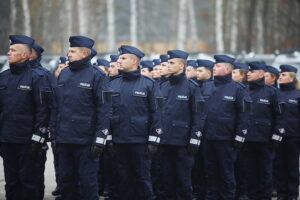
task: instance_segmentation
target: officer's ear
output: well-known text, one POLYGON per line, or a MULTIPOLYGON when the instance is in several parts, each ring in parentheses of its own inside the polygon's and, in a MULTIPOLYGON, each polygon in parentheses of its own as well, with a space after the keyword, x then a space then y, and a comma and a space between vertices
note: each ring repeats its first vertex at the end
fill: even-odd
POLYGON ((131 57, 133 65, 134 65, 138 66, 140 61, 140 60, 136 55, 132 54, 131 53, 131 57))
POLYGON ((29 59, 31 56, 32 50, 30 46, 25 44, 17 44, 16 46, 21 53, 22 60, 23 59, 29 59))

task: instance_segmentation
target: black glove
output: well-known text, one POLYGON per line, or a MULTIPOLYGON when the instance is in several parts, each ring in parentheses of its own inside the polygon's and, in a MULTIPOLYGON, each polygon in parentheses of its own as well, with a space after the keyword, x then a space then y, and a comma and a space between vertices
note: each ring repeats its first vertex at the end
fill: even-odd
POLYGON ((29 154, 30 158, 34 160, 35 159, 37 158, 41 151, 42 147, 42 143, 34 142, 30 145, 29 154))
POLYGON ((276 151, 278 148, 280 144, 280 141, 274 140, 272 140, 271 143, 271 147, 272 151, 276 151))
POLYGON ((57 144, 55 140, 54 140, 52 141, 51 142, 51 147, 54 154, 57 153, 57 144))
POLYGON ((199 146, 198 145, 190 144, 187 146, 188 153, 193 156, 195 156, 198 152, 199 146))
POLYGON ((159 146, 151 143, 150 142, 147 146, 146 151, 146 158, 150 160, 151 158, 152 160, 152 158, 157 151, 158 147, 159 146))
POLYGON ((107 144, 107 148, 108 152, 112 155, 114 155, 115 151, 114 152, 114 147, 113 142, 108 142, 107 144))
POLYGON ((277 132, 279 133, 276 133, 272 135, 271 146, 273 151, 277 151, 276 150, 279 146, 282 140, 283 136, 282 137, 283 133, 277 132))
POLYGON ((237 149, 238 150, 242 148, 244 143, 242 142, 240 142, 236 140, 235 141, 234 139, 233 144, 234 149, 237 149))
POLYGON ((92 144, 91 151, 91 156, 93 160, 94 158, 94 160, 99 158, 100 156, 103 152, 104 147, 100 146, 94 144, 93 146, 92 144))

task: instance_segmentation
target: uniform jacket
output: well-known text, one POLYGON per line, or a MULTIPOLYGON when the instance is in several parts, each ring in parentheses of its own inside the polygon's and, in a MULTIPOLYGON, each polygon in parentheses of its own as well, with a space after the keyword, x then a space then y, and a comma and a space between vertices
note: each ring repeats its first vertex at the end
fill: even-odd
POLYGON ((11 64, 9 69, 0 74, 0 124, 0 138, 1 142, 16 143, 28 143, 32 140, 45 140, 46 131, 48 126, 49 112, 47 102, 44 98, 46 93, 50 90, 50 86, 46 80, 45 76, 36 69, 31 69, 30 66, 29 61, 22 62, 24 63, 11 64))
POLYGON ((141 75, 139 70, 128 72, 123 72, 121 76, 115 79, 110 82, 112 89, 114 92, 112 99, 112 111, 111 126, 113 142, 116 143, 147 143, 147 141, 155 143, 159 143, 162 132, 161 125, 160 103, 162 96, 158 84, 152 79, 141 75))
POLYGON ((246 141, 253 142, 269 142, 271 139, 275 131, 279 129, 279 117, 278 119, 280 113, 279 106, 277 98, 277 93, 276 89, 272 86, 265 85, 264 80, 265 79, 261 79, 253 82, 249 82, 249 91, 251 98, 253 102, 251 107, 250 120, 249 134, 247 136, 246 141))
POLYGON ((286 84, 280 84, 280 88, 278 91, 278 100, 279 104, 282 109, 282 114, 280 117, 281 124, 284 129, 285 129, 285 133, 284 136, 291 137, 299 137, 300 135, 300 91, 295 89, 295 84, 293 83, 288 83, 286 84))
POLYGON ((216 76, 213 81, 207 81, 202 84, 201 92, 205 101, 204 114, 202 118, 205 122, 204 129, 204 138, 211 140, 231 140, 235 139, 239 141, 243 142, 248 131, 248 124, 249 112, 251 100, 247 91, 240 83, 233 81, 230 74, 223 76, 216 76))
POLYGON ((186 78, 183 72, 181 74, 174 76, 175 75, 170 76, 168 80, 162 86, 162 92, 165 99, 162 115, 163 129, 164 134, 162 136, 161 143, 164 144, 184 146, 190 143, 196 145, 200 145, 200 140, 202 128, 200 119, 201 105, 203 108, 203 99, 201 95, 199 87, 195 81, 186 78))
POLYGON ((89 56, 88 57, 78 61, 71 62, 69 67, 64 68, 61 72, 57 80, 57 85, 55 90, 56 94, 57 110, 55 134, 57 143, 84 144, 89 144, 94 143, 98 145, 105 145, 106 141, 106 137, 109 133, 108 129, 109 127, 109 118, 111 106, 111 103, 108 97, 109 91, 109 86, 108 77, 96 67, 91 65, 89 56))

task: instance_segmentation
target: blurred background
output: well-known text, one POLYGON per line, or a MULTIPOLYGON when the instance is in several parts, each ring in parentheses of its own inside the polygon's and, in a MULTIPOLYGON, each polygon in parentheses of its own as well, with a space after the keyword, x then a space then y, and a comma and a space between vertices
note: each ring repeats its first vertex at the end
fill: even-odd
MULTIPOLYGON (((241 61, 259 60, 277 66, 282 63, 293 64, 300 67, 300 0, 0 0, 0 54, 5 55, 9 45, 8 34, 25 34, 33 37, 45 50, 43 59, 44 65, 49 68, 55 67, 58 55, 66 55, 69 46, 68 39, 70 35, 84 35, 92 38, 96 41, 95 48, 98 52, 98 57, 107 58, 110 53, 115 53, 121 44, 129 44, 137 46, 147 54, 147 58, 154 58, 170 49, 182 49, 191 53, 191 58, 212 58, 211 55, 218 53, 224 53, 234 56, 241 61)), ((5 66, 6 56, 0 56, 0 67, 5 66)))

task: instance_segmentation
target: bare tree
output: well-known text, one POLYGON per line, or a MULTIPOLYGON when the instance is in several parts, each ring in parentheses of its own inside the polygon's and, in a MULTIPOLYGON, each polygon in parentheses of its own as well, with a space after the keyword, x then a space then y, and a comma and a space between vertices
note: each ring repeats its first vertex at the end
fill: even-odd
POLYGON ((44 0, 43 1, 43 6, 42 4, 43 8, 42 6, 43 11, 42 16, 43 14, 42 27, 42 37, 44 41, 44 46, 48 47, 49 46, 48 42, 49 44, 49 30, 48 32, 50 17, 52 1, 44 0))
POLYGON ((30 36, 31 36, 31 27, 30 12, 28 4, 28 0, 22 0, 22 8, 24 16, 24 34, 30 36))
POLYGON ((187 0, 179 0, 179 11, 177 27, 177 48, 180 49, 184 49, 185 47, 186 32, 187 26, 187 0))
POLYGON ((16 0, 10 0, 10 16, 11 28, 10 26, 11 33, 15 33, 16 31, 15 27, 16 19, 17 8, 16 7, 16 0))
POLYGON ((88 27, 89 23, 88 20, 87 7, 87 3, 90 1, 81 0, 77 0, 78 6, 78 13, 79 29, 79 33, 82 35, 87 35, 88 31, 88 27))
POLYGON ((130 0, 130 37, 131 43, 133 46, 137 46, 138 42, 137 35, 137 0, 130 0))
POLYGON ((231 26, 230 43, 230 51, 234 53, 237 51, 237 47, 238 29, 238 8, 239 0, 233 0, 232 2, 231 19, 231 26))
POLYGON ((194 7, 194 0, 189 0, 188 3, 188 10, 189 16, 190 31, 192 42, 192 51, 197 51, 198 43, 198 38, 197 27, 195 14, 194 7))
POLYGON ((222 18, 223 12, 223 0, 216 0, 216 6, 215 13, 216 11, 215 22, 216 42, 216 48, 217 52, 224 52, 224 46, 223 29, 223 16, 222 18))
POLYGON ((67 41, 68 41, 68 39, 72 34, 73 23, 72 22, 72 0, 61 0, 62 8, 60 11, 60 16, 61 26, 60 28, 65 31, 62 31, 61 40, 61 52, 59 52, 63 55, 66 55, 69 45, 67 41))
POLYGON ((256 14, 257 37, 256 42, 256 52, 259 53, 263 53, 264 51, 264 34, 263 17, 263 1, 257 1, 256 14))
POLYGON ((114 50, 116 44, 115 33, 115 17, 114 4, 114 0, 107 0, 107 9, 108 31, 108 51, 111 52, 114 50))

